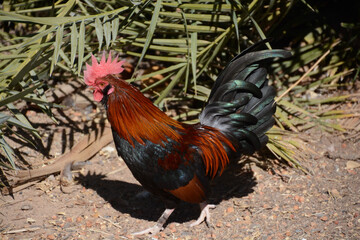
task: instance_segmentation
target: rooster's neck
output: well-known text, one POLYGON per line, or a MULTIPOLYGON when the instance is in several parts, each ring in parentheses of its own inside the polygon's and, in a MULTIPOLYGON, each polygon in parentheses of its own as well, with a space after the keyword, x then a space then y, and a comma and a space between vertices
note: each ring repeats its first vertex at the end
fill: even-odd
POLYGON ((159 109, 137 89, 123 80, 117 79, 108 82, 114 87, 114 92, 108 95, 106 106, 108 119, 112 127, 117 133, 118 135, 126 140, 134 146, 134 141, 144 144, 145 139, 157 144, 162 144, 168 141, 168 139, 179 140, 182 136, 178 133, 183 131, 183 126, 178 122, 172 119, 159 109))

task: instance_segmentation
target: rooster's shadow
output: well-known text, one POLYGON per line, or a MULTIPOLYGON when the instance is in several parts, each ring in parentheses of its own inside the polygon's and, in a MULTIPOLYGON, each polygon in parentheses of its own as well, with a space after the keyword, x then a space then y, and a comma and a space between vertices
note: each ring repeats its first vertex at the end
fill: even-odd
MULTIPOLYGON (((86 175, 80 174, 76 179, 80 184, 86 188, 95 190, 99 196, 103 198, 107 202, 116 210, 122 213, 128 213, 132 218, 142 219, 150 221, 157 221, 164 209, 164 204, 156 196, 149 194, 143 194, 144 190, 141 185, 118 180, 112 180, 107 178, 105 174, 92 173, 88 172, 86 175)), ((209 203, 219 204, 221 201, 233 198, 240 198, 246 196, 252 192, 256 182, 252 171, 245 169, 241 164, 234 164, 229 168, 219 177, 214 180, 212 184, 212 192, 209 198, 209 203)), ((173 222, 182 223, 197 219, 200 213, 199 208, 197 204, 191 204, 182 202, 176 209, 167 222, 169 223, 173 222)))

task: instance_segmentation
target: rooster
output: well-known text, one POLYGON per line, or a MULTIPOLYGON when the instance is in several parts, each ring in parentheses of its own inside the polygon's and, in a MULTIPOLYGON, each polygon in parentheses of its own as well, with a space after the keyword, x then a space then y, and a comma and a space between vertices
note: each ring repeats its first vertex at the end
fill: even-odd
POLYGON ((210 192, 210 181, 222 173, 230 161, 236 161, 243 154, 251 154, 258 150, 267 143, 268 139, 265 134, 274 124, 273 115, 276 109, 274 98, 276 92, 274 88, 268 85, 266 66, 271 59, 290 57, 290 52, 282 50, 270 50, 252 51, 251 46, 232 60, 217 78, 211 92, 207 103, 199 116, 199 123, 193 125, 181 123, 169 117, 159 109, 135 87, 123 80, 121 74, 123 67, 124 61, 119 61, 117 56, 113 61, 110 53, 107 60, 104 53, 99 63, 93 55, 91 66, 87 64, 84 73, 84 82, 93 89, 94 100, 102 103, 106 109, 107 117, 111 125, 114 141, 118 154, 124 161, 134 176, 146 190, 163 199, 166 209, 153 227, 133 234, 137 235, 150 233, 155 234, 162 230, 165 223, 180 201, 199 204, 201 211, 199 218, 189 226, 195 226, 205 221, 210 226, 210 209, 216 207, 206 201, 210 192))

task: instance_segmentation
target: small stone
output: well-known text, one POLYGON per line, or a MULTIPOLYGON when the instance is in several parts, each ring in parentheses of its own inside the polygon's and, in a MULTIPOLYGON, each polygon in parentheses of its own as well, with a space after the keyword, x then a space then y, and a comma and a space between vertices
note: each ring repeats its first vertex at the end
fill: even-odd
POLYGON ((48 221, 50 225, 51 223, 53 226, 57 226, 57 225, 56 221, 50 220, 48 221))
POLYGON ((226 211, 227 213, 231 213, 234 212, 234 208, 232 207, 228 207, 226 211))
POLYGON ((28 211, 26 210, 31 210, 34 208, 30 205, 23 205, 22 207, 21 205, 21 210, 28 211))
POLYGON ((322 221, 327 221, 328 219, 328 217, 326 216, 324 216, 320 218, 322 221))
POLYGON ((271 207, 267 204, 264 204, 263 207, 265 209, 269 209, 271 207))
POLYGON ((220 221, 216 223, 216 227, 221 228, 222 227, 222 223, 220 221))
POLYGON ((303 196, 298 196, 297 194, 294 198, 294 200, 298 202, 303 203, 305 200, 303 196))
POLYGON ((170 223, 168 226, 169 229, 175 229, 175 223, 170 223))
POLYGON ((297 211, 298 209, 299 211, 299 206, 297 205, 296 205, 292 208, 297 211))
POLYGON ((47 239, 51 240, 55 240, 57 238, 52 234, 48 235, 47 234, 47 239))
POLYGON ((36 112, 32 110, 28 110, 26 113, 26 116, 31 117, 31 116, 35 116, 38 114, 36 112))
POLYGON ((31 218, 27 218, 26 222, 27 221, 30 225, 31 224, 36 222, 36 220, 31 218))
POLYGON ((56 180, 54 175, 53 174, 51 175, 46 179, 50 181, 55 181, 56 180))
POLYGON ((76 222, 80 222, 84 219, 80 216, 76 218, 76 222))
POLYGON ((79 122, 81 118, 77 116, 74 116, 72 120, 75 122, 79 122))
POLYGON ((87 221, 86 223, 86 227, 92 227, 92 225, 93 225, 91 221, 87 221))
POLYGON ((175 223, 171 223, 171 225, 170 223, 168 227, 171 232, 174 233, 177 231, 176 228, 176 227, 175 223))

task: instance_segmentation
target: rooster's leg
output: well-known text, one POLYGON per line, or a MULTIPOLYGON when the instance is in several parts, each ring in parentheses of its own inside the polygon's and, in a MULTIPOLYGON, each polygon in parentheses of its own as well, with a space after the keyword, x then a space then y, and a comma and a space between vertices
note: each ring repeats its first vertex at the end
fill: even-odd
POLYGON ((190 227, 193 227, 198 225, 204 221, 205 220, 209 228, 211 225, 210 218, 210 214, 209 209, 212 209, 216 207, 215 205, 211 204, 207 204, 207 202, 205 201, 198 204, 200 205, 201 213, 199 217, 195 222, 190 225, 190 227))
POLYGON ((139 232, 133 233, 131 234, 134 235, 140 235, 147 234, 149 233, 153 235, 156 234, 162 230, 163 230, 163 226, 166 222, 169 217, 174 210, 175 209, 166 209, 158 220, 156 224, 154 226, 139 232))

